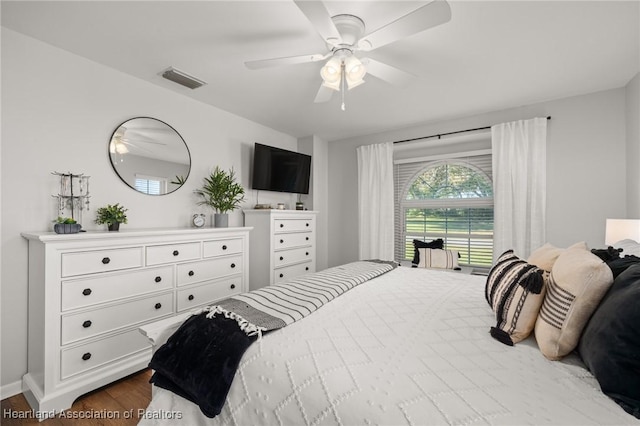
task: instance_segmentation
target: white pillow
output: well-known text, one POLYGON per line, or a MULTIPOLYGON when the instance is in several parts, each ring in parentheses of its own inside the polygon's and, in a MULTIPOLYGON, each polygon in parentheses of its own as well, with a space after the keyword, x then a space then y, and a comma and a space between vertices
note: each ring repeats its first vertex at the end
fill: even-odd
POLYGON ((621 258, 628 255, 634 255, 640 257, 640 243, 630 239, 624 239, 613 244, 613 248, 622 248, 624 252, 620 253, 621 258))
POLYGON ((418 248, 420 259, 417 267, 428 268, 452 269, 459 268, 458 259, 458 251, 452 250, 422 248, 418 248))

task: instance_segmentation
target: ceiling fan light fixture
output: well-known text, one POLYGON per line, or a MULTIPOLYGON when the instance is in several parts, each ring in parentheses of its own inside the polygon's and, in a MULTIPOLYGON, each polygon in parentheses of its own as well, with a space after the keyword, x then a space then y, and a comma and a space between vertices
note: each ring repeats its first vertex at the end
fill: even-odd
POLYGON ((365 80, 361 79, 357 80, 350 80, 347 76, 346 80, 348 88, 348 90, 350 90, 361 85, 365 83, 365 80))
POLYGON ((322 86, 329 88, 336 91, 340 91, 340 80, 333 82, 329 82, 325 80, 324 82, 323 80, 322 86))
POLYGON ((366 68, 364 64, 356 57, 352 55, 345 58, 344 61, 346 76, 348 80, 359 81, 363 78, 366 73, 366 68))
POLYGON ((339 83, 341 74, 341 60, 333 56, 321 69, 320 73, 323 80, 327 83, 339 83))
POLYGON ((113 154, 117 153, 118 154, 127 154, 129 151, 127 147, 122 141, 116 140, 112 140, 110 144, 110 153, 113 154))

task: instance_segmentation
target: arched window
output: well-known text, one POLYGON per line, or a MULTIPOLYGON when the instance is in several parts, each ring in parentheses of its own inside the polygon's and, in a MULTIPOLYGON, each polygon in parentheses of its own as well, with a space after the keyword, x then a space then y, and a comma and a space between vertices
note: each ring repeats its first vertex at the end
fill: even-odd
POLYGON ((427 241, 441 237, 445 242, 445 249, 456 250, 460 253, 459 263, 463 265, 483 267, 490 267, 492 262, 493 242, 493 193, 491 178, 479 168, 462 162, 447 161, 433 162, 423 168, 409 180, 400 203, 400 208, 403 218, 404 259, 410 260, 413 256, 413 239, 427 241))

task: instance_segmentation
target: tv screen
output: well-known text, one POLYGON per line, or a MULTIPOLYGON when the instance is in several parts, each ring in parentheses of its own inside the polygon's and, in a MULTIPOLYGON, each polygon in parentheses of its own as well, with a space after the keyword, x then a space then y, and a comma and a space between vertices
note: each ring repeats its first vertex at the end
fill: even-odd
POLYGON ((309 194, 309 187, 311 160, 311 156, 266 145, 255 143, 254 151, 252 189, 305 194, 309 194))

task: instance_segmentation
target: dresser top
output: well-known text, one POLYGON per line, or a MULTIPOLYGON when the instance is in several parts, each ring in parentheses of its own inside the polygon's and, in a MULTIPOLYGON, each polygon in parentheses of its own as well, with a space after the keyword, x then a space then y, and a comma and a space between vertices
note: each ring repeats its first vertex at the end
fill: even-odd
POLYGON ((269 214, 290 215, 294 215, 315 214, 319 213, 317 211, 309 210, 303 210, 281 209, 243 209, 244 214, 269 214))
POLYGON ((76 241, 99 240, 137 238, 160 237, 179 237, 206 238, 248 232, 254 228, 250 227, 229 227, 225 228, 160 228, 138 229, 128 229, 115 232, 103 231, 89 231, 70 234, 58 234, 54 232, 25 232, 21 233, 22 237, 31 240, 37 240, 43 242, 55 242, 76 241))

